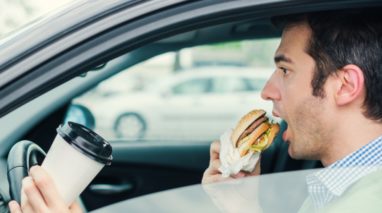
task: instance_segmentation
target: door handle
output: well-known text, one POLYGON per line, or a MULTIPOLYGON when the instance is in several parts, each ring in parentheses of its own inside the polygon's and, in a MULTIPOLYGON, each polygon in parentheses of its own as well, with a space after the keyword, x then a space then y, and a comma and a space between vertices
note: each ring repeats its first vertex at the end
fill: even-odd
POLYGON ((119 184, 92 184, 89 186, 89 190, 94 193, 102 195, 109 195, 114 194, 127 193, 133 190, 134 187, 132 183, 123 183, 119 184))

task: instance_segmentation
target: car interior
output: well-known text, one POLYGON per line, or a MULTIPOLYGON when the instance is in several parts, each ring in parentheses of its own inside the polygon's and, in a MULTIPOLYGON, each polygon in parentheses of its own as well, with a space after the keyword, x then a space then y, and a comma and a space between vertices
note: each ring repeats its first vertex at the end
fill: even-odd
MULTIPOLYGON (((10 198, 7 177, 7 154, 14 143, 21 140, 28 140, 34 142, 47 152, 56 134, 56 128, 64 121, 73 99, 85 93, 95 87, 102 81, 155 56, 190 47, 223 42, 275 38, 281 37, 281 31, 273 25, 269 15, 259 15, 252 19, 249 11, 242 11, 244 15, 234 17, 227 22, 227 18, 210 20, 196 24, 180 31, 162 33, 161 39, 153 39, 122 54, 109 61, 104 62, 42 95, 34 99, 1 118, 1 125, 5 126, 0 137, 2 148, 0 152, 0 212, 6 211, 6 204, 10 198), (19 122, 12 122, 15 118, 19 122)), ((113 165, 104 168, 80 196, 85 207, 89 211, 128 199, 164 190, 200 183, 204 170, 208 167, 209 159, 209 148, 211 141, 195 142, 190 138, 189 142, 139 141, 127 142, 122 139, 112 140, 113 152, 113 165)), ((318 161, 294 160, 289 157, 287 151, 288 145, 282 141, 280 133, 271 147, 262 154, 261 160, 262 174, 323 167, 318 161)), ((286 123, 281 120, 281 132, 285 129, 286 123)))

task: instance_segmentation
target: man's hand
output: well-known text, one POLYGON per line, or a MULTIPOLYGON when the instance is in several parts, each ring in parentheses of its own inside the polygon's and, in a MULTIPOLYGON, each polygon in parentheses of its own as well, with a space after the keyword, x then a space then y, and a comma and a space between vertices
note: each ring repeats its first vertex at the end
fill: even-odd
POLYGON ((218 170, 221 164, 219 156, 220 150, 220 143, 219 141, 215 141, 211 144, 210 149, 210 161, 209 166, 205 171, 203 175, 202 182, 202 184, 218 182, 231 179, 234 178, 239 178, 249 176, 253 176, 260 175, 260 170, 261 172, 260 165, 260 158, 258 161, 256 165, 255 169, 252 173, 240 172, 234 176, 225 178, 221 175, 220 171, 218 170))
POLYGON ((59 194, 51 178, 40 166, 35 166, 30 169, 30 176, 23 179, 22 185, 22 189, 21 206, 15 201, 10 201, 9 206, 11 213, 18 213, 25 212, 23 213, 36 212, 57 212, 78 213, 82 211, 79 205, 75 203, 68 207, 63 200, 59 194))

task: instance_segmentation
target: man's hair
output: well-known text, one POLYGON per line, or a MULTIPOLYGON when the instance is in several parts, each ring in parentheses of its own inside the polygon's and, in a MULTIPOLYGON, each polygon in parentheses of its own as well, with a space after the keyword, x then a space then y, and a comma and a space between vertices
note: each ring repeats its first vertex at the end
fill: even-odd
POLYGON ((289 28, 306 22, 311 29, 311 37, 306 48, 306 52, 315 60, 316 65, 314 75, 311 83, 314 96, 325 97, 323 87, 328 77, 346 65, 351 64, 356 65, 362 69, 364 74, 366 95, 363 105, 365 117, 382 122, 382 20, 382 16, 376 12, 368 10, 369 11, 342 11, 320 12, 305 14, 293 15, 274 18, 274 23, 280 27, 289 28))

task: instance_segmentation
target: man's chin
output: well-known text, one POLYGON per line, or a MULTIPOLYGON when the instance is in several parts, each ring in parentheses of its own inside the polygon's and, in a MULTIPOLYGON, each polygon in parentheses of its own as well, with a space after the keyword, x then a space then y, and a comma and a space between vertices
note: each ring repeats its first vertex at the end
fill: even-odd
POLYGON ((301 153, 296 152, 293 148, 290 143, 290 141, 286 141, 286 142, 288 145, 288 154, 292 159, 299 160, 306 160, 306 156, 301 154, 301 153))
POLYGON ((292 147, 290 145, 288 148, 288 154, 292 159, 297 160, 320 160, 320 158, 312 154, 302 153, 297 152, 290 148, 292 147))
POLYGON ((286 142, 288 145, 288 155, 293 159, 297 159, 295 155, 295 154, 292 149, 289 141, 286 141, 286 142))

